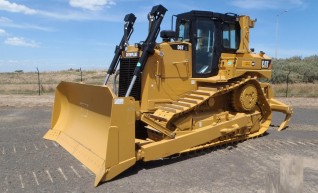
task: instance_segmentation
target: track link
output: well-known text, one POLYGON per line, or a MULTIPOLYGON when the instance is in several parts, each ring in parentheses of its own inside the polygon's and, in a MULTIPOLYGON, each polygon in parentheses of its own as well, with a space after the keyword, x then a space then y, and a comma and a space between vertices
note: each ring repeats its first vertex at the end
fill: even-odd
POLYGON ((271 121, 271 110, 261 87, 256 77, 247 76, 238 79, 234 79, 225 84, 219 85, 214 86, 216 87, 200 87, 196 90, 188 93, 186 95, 170 104, 161 105, 154 113, 144 114, 141 119, 151 127, 159 131, 172 139, 174 137, 173 132, 175 129, 174 122, 180 118, 185 117, 189 114, 194 112, 200 107, 207 104, 209 100, 210 100, 217 96, 228 93, 232 91, 245 84, 253 84, 257 89, 258 98, 257 105, 261 114, 261 120, 259 120, 261 123, 260 129, 256 132, 246 135, 239 137, 222 137, 222 139, 219 139, 210 143, 210 145, 206 144, 202 145, 202 148, 211 146, 222 143, 228 142, 232 142, 246 139, 251 137, 255 137, 264 133, 268 128, 271 121))

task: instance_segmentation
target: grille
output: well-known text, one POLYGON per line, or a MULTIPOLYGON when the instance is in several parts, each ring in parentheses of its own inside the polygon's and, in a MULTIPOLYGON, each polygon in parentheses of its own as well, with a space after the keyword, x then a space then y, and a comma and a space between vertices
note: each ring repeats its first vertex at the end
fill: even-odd
MULTIPOLYGON (((121 59, 120 60, 120 64, 119 83, 118 96, 120 97, 124 97, 129 86, 136 66, 139 59, 140 58, 123 58, 121 59)), ((141 86, 140 74, 137 78, 130 95, 131 96, 135 98, 135 100, 140 100, 141 86)))

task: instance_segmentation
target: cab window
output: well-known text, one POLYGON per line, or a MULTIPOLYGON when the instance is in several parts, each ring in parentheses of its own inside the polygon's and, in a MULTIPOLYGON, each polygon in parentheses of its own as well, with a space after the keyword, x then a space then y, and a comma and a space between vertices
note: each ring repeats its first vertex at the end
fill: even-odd
POLYGON ((179 31, 178 38, 179 36, 179 41, 190 41, 190 33, 189 35, 190 29, 190 25, 188 21, 182 20, 179 22, 178 29, 178 33, 179 31))
POLYGON ((239 30, 237 30, 237 28, 235 24, 231 24, 225 23, 223 25, 223 40, 222 38, 223 44, 222 42, 223 48, 231 49, 235 49, 236 51, 239 47, 239 30))

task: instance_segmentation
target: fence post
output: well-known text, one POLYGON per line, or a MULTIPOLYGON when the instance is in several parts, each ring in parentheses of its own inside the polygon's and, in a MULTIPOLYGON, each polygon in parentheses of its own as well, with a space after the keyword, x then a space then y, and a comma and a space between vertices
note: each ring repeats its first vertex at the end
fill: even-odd
POLYGON ((40 73, 38 69, 38 67, 35 69, 37 69, 38 81, 38 91, 39 97, 41 95, 41 91, 40 78, 40 73))
POLYGON ((286 96, 285 97, 289 96, 288 95, 288 90, 289 80, 289 76, 291 72, 290 68, 287 75, 286 84, 286 96))
POLYGON ((80 67, 80 71, 81 81, 82 83, 82 71, 80 67))

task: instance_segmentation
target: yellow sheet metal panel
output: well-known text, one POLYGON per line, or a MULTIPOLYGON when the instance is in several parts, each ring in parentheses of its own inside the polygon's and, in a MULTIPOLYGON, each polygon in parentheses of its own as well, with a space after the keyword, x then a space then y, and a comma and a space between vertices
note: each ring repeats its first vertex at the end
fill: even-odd
POLYGON ((219 124, 214 126, 210 125, 194 130, 190 133, 184 135, 178 136, 174 139, 167 139, 152 143, 141 146, 144 155, 143 160, 146 161, 154 160, 174 154, 191 147, 202 144, 222 136, 221 130, 225 128, 231 128, 233 124, 239 124, 239 128, 244 127, 245 125, 251 118, 250 116, 246 116, 242 114, 238 114, 236 118, 230 121, 219 124))
POLYGON ((135 127, 136 105, 133 97, 115 98, 115 96, 109 88, 105 86, 99 86, 89 85, 78 83, 62 82, 57 86, 52 117, 52 127, 47 133, 44 138, 56 141, 70 153, 96 174, 95 186, 102 180, 110 179, 126 169, 135 163, 135 127), (107 176, 108 171, 112 174, 107 176))
POLYGON ((58 86, 52 117, 52 129, 62 131, 65 135, 69 136, 76 141, 80 142, 80 144, 94 152, 97 156, 102 158, 106 156, 105 149, 100 147, 106 147, 106 141, 105 139, 107 130, 110 126, 110 120, 112 103, 114 96, 108 87, 95 86, 76 83, 61 82, 58 86))

